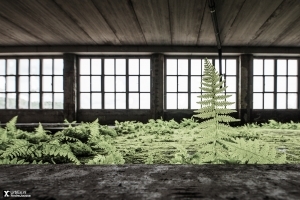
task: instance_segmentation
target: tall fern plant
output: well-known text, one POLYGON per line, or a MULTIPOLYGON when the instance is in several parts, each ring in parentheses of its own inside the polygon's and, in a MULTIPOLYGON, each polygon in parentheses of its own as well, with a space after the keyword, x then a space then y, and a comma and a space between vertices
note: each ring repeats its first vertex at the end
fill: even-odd
POLYGON ((197 97, 203 100, 196 103, 203 105, 200 109, 193 112, 199 113, 193 116, 195 117, 207 120, 203 122, 198 126, 203 130, 200 133, 203 138, 201 141, 201 143, 206 145, 200 150, 203 151, 208 152, 207 158, 207 162, 219 163, 218 159, 219 160, 227 159, 225 153, 227 150, 223 140, 230 141, 232 137, 228 135, 229 132, 234 130, 227 124, 230 122, 240 121, 228 115, 237 111, 232 110, 225 108, 229 105, 234 104, 225 100, 232 95, 225 95, 224 93, 227 87, 224 87, 225 79, 221 81, 221 75, 219 75, 214 66, 206 59, 205 59, 203 79, 202 80, 202 87, 199 88, 205 93, 197 97))
POLYGON ((202 108, 193 112, 199 113, 193 116, 202 119, 207 119, 198 125, 201 130, 199 133, 202 138, 200 142, 201 146, 197 154, 201 157, 192 162, 200 163, 213 163, 217 164, 222 163, 256 164, 281 164, 286 163, 286 154, 280 154, 279 156, 274 147, 263 141, 259 140, 246 140, 242 138, 235 138, 233 134, 236 131, 227 124, 230 122, 240 121, 228 115, 237 111, 228 109, 225 107, 234 103, 225 100, 232 95, 225 95, 224 93, 227 88, 223 86, 226 80, 221 81, 221 77, 210 62, 205 58, 204 78, 202 80, 202 87, 199 88, 206 93, 197 97, 205 99, 197 103, 202 105, 202 108))

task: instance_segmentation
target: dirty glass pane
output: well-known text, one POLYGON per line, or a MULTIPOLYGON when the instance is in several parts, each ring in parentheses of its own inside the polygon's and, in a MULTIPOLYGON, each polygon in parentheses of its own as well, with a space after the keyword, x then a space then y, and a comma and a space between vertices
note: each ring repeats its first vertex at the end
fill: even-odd
POLYGON ((16 91, 16 77, 12 76, 8 76, 7 78, 6 76, 6 91, 8 92, 12 92, 16 91))
POLYGON ((140 109, 150 109, 150 93, 140 93, 140 109))
POLYGON ((30 74, 33 75, 39 75, 40 73, 40 60, 38 59, 31 59, 30 62, 30 74))
POLYGON ((101 59, 92 59, 91 72, 92 70, 91 74, 94 75, 101 75, 101 59))
POLYGON ((52 77, 50 76, 43 76, 43 83, 42 88, 43 86, 43 91, 52 91, 52 77))
POLYGON ((129 109, 139 109, 139 94, 137 93, 129 93, 129 109))
POLYGON ((188 77, 186 76, 182 76, 178 77, 178 91, 181 92, 187 92, 188 90, 188 77))
POLYGON ((28 75, 29 73, 29 60, 27 59, 19 59, 19 72, 18 70, 19 75, 28 75))
POLYGON ((54 109, 63 109, 64 100, 63 93, 54 93, 54 109))
POLYGON ((286 109, 286 94, 284 93, 277 93, 277 109, 286 109))
POLYGON ((54 92, 63 92, 63 76, 54 76, 54 92))
POLYGON ((126 75, 126 60, 124 59, 116 59, 116 75, 126 75))
POLYGON ((177 92, 177 77, 175 76, 170 76, 166 77, 167 79, 167 92, 177 92))
POLYGON ((80 75, 90 75, 90 59, 80 59, 80 75))
POLYGON ((177 93, 167 93, 167 97, 166 95, 167 101, 167 106, 166 104, 167 109, 177 109, 177 93))
POLYGON ((43 75, 52 75, 53 71, 52 73, 52 61, 54 60, 50 59, 43 59, 43 75))
POLYGON ((29 94, 27 93, 20 93, 19 96, 19 109, 28 109, 29 99, 29 94))
POLYGON ((277 59, 277 75, 286 75, 287 73, 287 60, 283 59, 279 59, 278 61, 277 59))
POLYGON ((139 73, 139 59, 129 59, 129 75, 138 75, 139 73))
POLYGON ((54 75, 63 75, 63 65, 64 67, 63 59, 54 59, 54 75))
POLYGON ((140 92, 150 92, 150 76, 142 76, 140 77, 142 81, 140 83, 140 92))
POLYGON ((263 103, 262 105, 263 101, 263 98, 262 93, 253 93, 253 109, 262 109, 263 107, 263 103))
POLYGON ((88 76, 81 76, 80 79, 80 91, 83 92, 90 92, 90 77, 88 76))
POLYGON ((115 91, 114 84, 115 84, 114 79, 116 77, 112 76, 105 76, 104 79, 105 80, 104 85, 105 92, 113 92, 115 91))
POLYGON ((30 109, 39 109, 40 107, 40 94, 36 93, 31 93, 30 96, 30 109))
POLYGON ((150 75, 150 59, 140 59, 140 75, 150 75))
POLYGON ((7 96, 7 103, 6 101, 7 105, 7 109, 16 109, 16 93, 8 93, 7 96))
POLYGON ((267 75, 274 75, 274 60, 272 59, 265 59, 264 70, 264 74, 267 75))
POLYGON ((129 91, 137 91, 139 90, 139 86, 138 82, 139 84, 138 77, 139 76, 129 76, 129 91))
POLYGON ((116 76, 116 92, 125 92, 126 90, 126 76, 116 76))
POLYGON ((27 76, 20 76, 19 79, 19 92, 29 92, 29 77, 27 76))
POLYGON ((201 77, 199 76, 192 76, 191 79, 191 92, 200 92, 200 88, 199 88, 201 85, 201 77))
POLYGON ((188 109, 188 93, 178 93, 178 109, 188 109))
POLYGON ((105 93, 105 109, 115 109, 115 104, 114 106, 115 100, 115 94, 113 93, 105 93))
POLYGON ((83 109, 90 109, 90 93, 81 93, 80 96, 80 108, 83 109))
POLYGON ((43 96, 43 108, 46 109, 52 109, 52 101, 53 103, 52 97, 52 93, 44 93, 43 96))
POLYGON ((265 93, 264 96, 264 109, 274 109, 274 94, 272 93, 265 93))
POLYGON ((253 75, 263 75, 263 59, 254 59, 253 64, 253 75))
POLYGON ((297 97, 297 93, 289 93, 288 96, 288 109, 297 109, 297 101, 298 101, 297 97))
POLYGON ((6 75, 6 68, 5 70, 6 66, 5 61, 4 59, 0 59, 0 75, 6 75))
POLYGON ((126 93, 116 93, 116 109, 126 109, 126 93))
POLYGON ((177 75, 177 59, 167 59, 167 66, 166 64, 167 68, 166 71, 166 75, 177 75))
POLYGON ((191 59, 191 75, 201 75, 201 59, 191 59))
POLYGON ((188 75, 188 59, 178 59, 178 75, 188 75))
POLYGON ((31 76, 30 79, 30 92, 39 92, 40 90, 40 77, 38 76, 31 76))
POLYGON ((91 77, 92 81, 91 86, 92 87, 92 91, 101 91, 101 77, 99 76, 93 76, 91 77))
POLYGON ((101 109, 102 107, 102 102, 101 93, 93 93, 91 94, 92 96, 92 109, 101 109))

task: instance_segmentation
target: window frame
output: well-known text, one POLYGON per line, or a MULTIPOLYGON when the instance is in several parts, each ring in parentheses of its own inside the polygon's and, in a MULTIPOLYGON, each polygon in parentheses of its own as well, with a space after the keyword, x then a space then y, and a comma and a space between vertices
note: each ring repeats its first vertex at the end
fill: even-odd
MULTIPOLYGON (((4 93, 5 95, 5 103, 4 101, 5 108, 0 108, 0 110, 58 110, 60 111, 64 109, 64 102, 63 104, 63 108, 60 109, 54 108, 54 94, 57 93, 62 93, 63 95, 63 102, 64 100, 64 87, 62 92, 54 92, 54 83, 53 85, 54 76, 62 76, 64 80, 64 73, 61 75, 54 75, 54 70, 51 75, 46 75, 52 77, 52 91, 50 92, 44 92, 42 86, 43 88, 43 79, 42 81, 43 73, 43 64, 42 60, 45 59, 52 59, 52 69, 54 69, 54 59, 62 59, 64 63, 63 56, 61 55, 21 55, 19 56, 0 56, 0 60, 4 59, 7 62, 7 60, 11 59, 16 60, 16 74, 14 75, 7 75, 7 63, 6 63, 5 68, 5 75, 0 75, 5 77, 10 76, 15 77, 15 92, 8 92, 5 85, 5 91, 0 93, 4 93), (21 59, 25 59, 29 60, 28 74, 26 75, 20 75, 19 72, 19 62, 21 59), (38 59, 39 61, 39 75, 31 75, 30 72, 30 60, 33 59, 38 59), (39 76, 39 91, 37 92, 31 92, 30 89, 30 77, 33 76, 39 76), (20 76, 21 77, 28 77, 29 79, 29 84, 28 82, 29 87, 28 92, 23 92, 19 91, 20 76), (43 108, 43 94, 45 93, 51 93, 52 95, 52 108, 43 108), (15 108, 7 108, 7 95, 8 93, 12 93, 16 94, 16 104, 15 108), (34 93, 39 94, 39 108, 30 108, 30 94, 31 94, 34 93), (20 108, 19 103, 20 98, 19 97, 21 93, 26 94, 28 94, 28 108, 20 108)), ((63 67, 64 69, 64 64, 63 67)))
MULTIPOLYGON (((77 106, 78 110, 151 110, 152 106, 151 103, 152 97, 151 92, 152 94, 152 64, 151 55, 130 56, 118 55, 78 55, 76 60, 77 72, 77 94, 77 106), (80 77, 83 76, 91 77, 93 76, 100 76, 98 75, 92 75, 90 71, 90 75, 80 75, 80 59, 90 59, 90 70, 91 70, 91 59, 101 59, 101 91, 97 92, 92 91, 90 87, 90 92, 80 92, 80 77), (139 59, 139 68, 140 66, 140 59, 149 59, 150 63, 150 75, 141 75, 139 70, 139 75, 129 75, 129 59, 139 59), (139 87, 138 91, 132 92, 129 91, 129 76, 138 76, 139 83, 142 76, 146 76, 150 78, 150 88, 149 92, 141 92, 139 87), (125 59, 125 75, 117 75, 115 70, 113 74, 105 75, 104 70, 104 59, 114 59, 114 71, 116 68, 116 64, 115 59, 125 59), (149 93, 150 97, 149 102, 150 100, 150 107, 147 109, 140 109, 140 93, 149 93), (125 92, 116 92, 116 76, 125 76, 126 85, 125 88, 125 92), (139 108, 129 108, 129 93, 139 93, 139 108), (127 106, 123 109, 116 108, 116 93, 125 93, 126 102, 125 106, 127 106), (110 76, 114 77, 114 92, 105 92, 105 76, 110 76), (101 108, 92 109, 92 101, 91 94, 100 93, 101 95, 101 108), (90 104, 89 108, 80 108, 81 100, 80 94, 82 93, 90 94, 90 104), (113 93, 115 98, 114 99, 114 108, 105 108, 105 93, 113 93)), ((91 78, 90 79, 90 85, 91 83, 91 78)))
POLYGON ((254 82, 254 77, 257 76, 262 76, 263 78, 263 88, 262 92, 258 92, 254 92, 254 84, 251 92, 253 97, 255 93, 263 94, 262 95, 262 108, 254 108, 254 98, 253 99, 251 107, 254 110, 295 110, 300 109, 300 95, 299 97, 300 91, 300 59, 299 57, 291 56, 253 56, 252 82, 254 82), (297 91, 295 92, 288 92, 288 82, 287 80, 286 83, 286 92, 277 92, 277 78, 279 77, 285 77, 288 81, 288 77, 297 77, 297 91), (274 60, 274 75, 265 75, 264 64, 264 60, 267 60, 270 59, 274 60), (268 76, 273 76, 274 78, 274 88, 273 92, 265 92, 264 84, 265 82, 265 77, 268 76), (286 68, 286 75, 277 75, 277 60, 282 60, 282 59, 286 60, 287 67, 286 68), (263 74, 261 75, 254 75, 254 60, 257 59, 262 59, 263 61, 263 74), (265 104, 264 94, 266 93, 270 93, 274 95, 273 104, 274 104, 273 109, 263 108, 265 107, 264 102, 265 104), (288 60, 296 60, 297 62, 297 75, 288 75, 288 60), (296 93, 297 97, 296 106, 296 108, 288 108, 288 94, 295 93, 296 93), (285 94, 286 96, 286 103, 285 108, 277 108, 277 94, 285 94))
MULTIPOLYGON (((202 79, 203 73, 202 75, 203 69, 200 70, 202 70, 201 75, 192 75, 191 72, 191 59, 203 59, 207 58, 208 59, 212 59, 212 63, 215 67, 215 60, 219 59, 219 57, 217 56, 175 56, 171 55, 167 56, 167 54, 164 58, 164 71, 163 69, 164 75, 163 74, 164 84, 164 96, 163 94, 164 102, 164 111, 186 110, 197 110, 191 108, 191 94, 194 93, 198 93, 196 92, 191 92, 191 77, 194 76, 201 76, 201 81, 202 79), (176 75, 168 75, 171 76, 177 76, 177 85, 178 83, 178 77, 181 76, 187 76, 188 78, 188 88, 187 92, 178 92, 178 86, 177 88, 177 92, 167 92, 167 59, 177 59, 177 63, 178 63, 178 59, 188 59, 188 75, 176 75), (178 108, 178 94, 177 97, 177 108, 175 109, 167 109, 167 93, 172 93, 176 94, 183 93, 188 93, 188 107, 189 108, 185 109, 178 108)), ((239 102, 238 104, 239 96, 239 77, 240 77, 239 73, 240 69, 239 64, 239 56, 223 56, 221 60, 225 59, 225 63, 226 63, 226 59, 235 59, 236 61, 236 75, 227 75, 229 76, 235 76, 236 78, 236 85, 235 92, 225 92, 225 94, 230 94, 235 93, 236 95, 235 100, 236 104, 236 108, 233 110, 239 110, 239 102)), ((224 77, 224 73, 222 70, 222 80, 226 79, 227 76, 226 73, 224 77)), ((202 90, 199 94, 203 94, 202 90)), ((178 71, 178 66, 177 68, 177 73, 178 71)))

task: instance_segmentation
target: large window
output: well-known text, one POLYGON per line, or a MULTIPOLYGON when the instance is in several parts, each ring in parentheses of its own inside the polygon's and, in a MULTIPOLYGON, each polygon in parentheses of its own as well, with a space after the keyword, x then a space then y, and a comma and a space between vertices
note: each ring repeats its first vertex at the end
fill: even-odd
MULTIPOLYGON (((166 94, 166 109, 197 109, 201 108, 201 105, 196 103, 201 101, 197 96, 204 93, 200 89, 202 78, 204 71, 204 66, 205 58, 166 58, 166 74, 165 78, 166 82, 165 88, 166 94)), ((226 58, 222 60, 222 68, 223 80, 225 77, 226 81, 225 86, 229 86, 228 87, 225 92, 225 94, 233 95, 226 100, 230 101, 235 103, 226 107, 232 109, 236 109, 236 97, 237 85, 236 81, 237 69, 237 58, 226 58)), ((217 58, 213 58, 208 60, 215 65, 217 71, 219 72, 219 62, 217 58)))
POLYGON ((63 59, 45 58, 30 58, 8 59, 0 59, 0 109, 63 109, 63 59))
POLYGON ((298 92, 298 64, 297 59, 284 59, 280 58, 276 59, 263 59, 256 58, 258 59, 254 59, 253 68, 253 109, 298 109, 298 100, 297 96, 298 92))
POLYGON ((80 84, 79 82, 80 90, 80 109, 150 109, 150 58, 80 58, 80 84))

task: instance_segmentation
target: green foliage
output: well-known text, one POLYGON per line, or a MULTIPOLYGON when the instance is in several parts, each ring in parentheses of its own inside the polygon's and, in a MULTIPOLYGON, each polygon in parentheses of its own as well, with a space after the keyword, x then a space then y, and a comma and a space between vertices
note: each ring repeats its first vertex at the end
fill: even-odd
POLYGON ((292 121, 289 123, 284 123, 278 122, 272 119, 267 121, 270 123, 262 123, 262 128, 279 129, 287 129, 296 130, 300 130, 300 124, 295 123, 292 121))
POLYGON ((193 116, 189 119, 185 118, 184 117, 181 121, 180 126, 182 128, 188 127, 186 128, 194 128, 198 126, 199 124, 198 120, 195 120, 193 116))
POLYGON ((201 123, 200 122, 198 129, 202 127, 202 131, 198 131, 198 134, 203 138, 198 142, 201 146, 197 152, 203 154, 202 163, 214 163, 216 164, 232 162, 240 162, 244 164, 252 164, 268 162, 275 163, 283 163, 286 161, 284 156, 282 156, 278 159, 275 158, 277 152, 274 148, 270 148, 267 143, 259 140, 246 140, 238 138, 236 132, 228 124, 230 122, 240 121, 228 115, 228 114, 236 112, 225 107, 234 103, 225 100, 232 95, 223 94, 226 89, 223 85, 225 80, 221 81, 221 76, 216 71, 213 65, 205 58, 204 72, 204 76, 202 80, 202 87, 199 88, 206 93, 197 97, 205 99, 197 103, 202 105, 203 107, 195 111, 198 114, 193 116, 195 117, 207 120, 201 123), (257 148, 261 146, 265 148, 257 148), (227 124, 221 124, 226 122, 227 124))

